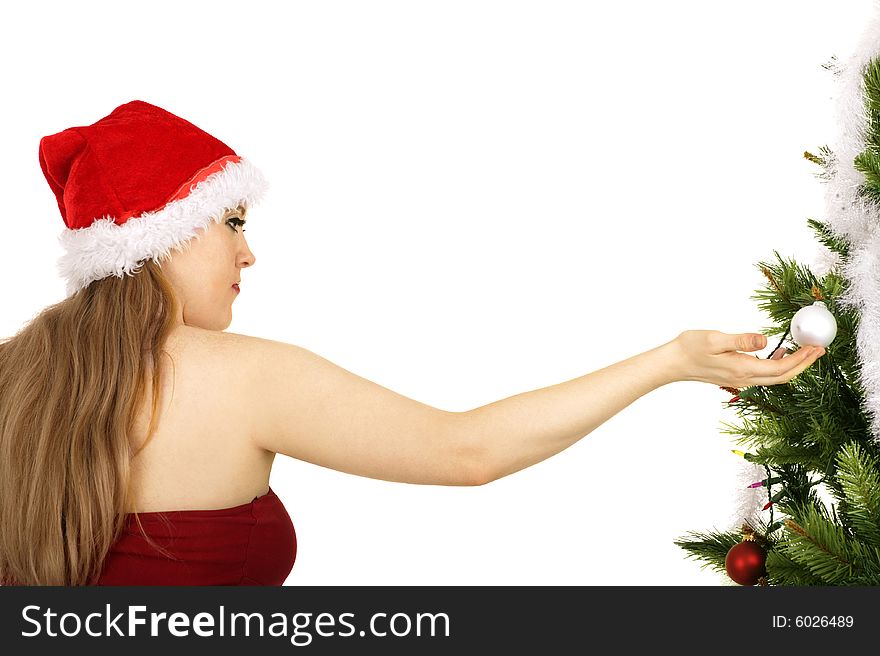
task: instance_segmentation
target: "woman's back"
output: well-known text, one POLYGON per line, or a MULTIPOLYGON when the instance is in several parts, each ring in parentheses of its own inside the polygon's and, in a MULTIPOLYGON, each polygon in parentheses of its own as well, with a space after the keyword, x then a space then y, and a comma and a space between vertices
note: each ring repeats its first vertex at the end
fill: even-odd
MULTIPOLYGON (((163 354, 161 369, 162 386, 153 435, 146 446, 132 461, 132 488, 135 506, 127 511, 148 512, 172 510, 204 510, 228 508, 247 503, 268 493, 269 477, 275 454, 257 446, 252 439, 248 410, 237 399, 240 386, 232 361, 223 357, 219 342, 227 337, 224 333, 182 325, 172 332, 164 347, 173 359, 173 363, 163 354)), ((137 448, 144 442, 149 421, 151 389, 149 383, 144 405, 137 418, 132 439, 137 448)))
MULTIPOLYGON (((174 363, 163 354, 160 398, 153 436, 132 462, 132 485, 136 510, 141 523, 139 527, 133 514, 128 516, 125 531, 106 557, 98 585, 282 585, 294 564, 297 544, 294 526, 281 500, 267 484, 275 453, 253 446, 246 407, 236 402, 236 373, 231 359, 221 356, 220 342, 225 334, 182 325, 172 333, 164 346, 174 363), (144 534, 167 552, 163 553, 145 539, 144 534)), ((138 448, 145 441, 151 408, 148 399, 139 411, 132 440, 138 448)))

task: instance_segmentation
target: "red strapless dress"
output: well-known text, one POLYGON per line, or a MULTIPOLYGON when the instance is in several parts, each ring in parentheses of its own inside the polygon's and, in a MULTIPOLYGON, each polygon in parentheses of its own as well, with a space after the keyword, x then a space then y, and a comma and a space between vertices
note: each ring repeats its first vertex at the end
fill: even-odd
POLYGON ((293 524, 283 504, 270 487, 268 493, 248 503, 228 508, 209 510, 191 510, 138 513, 145 532, 151 540, 172 554, 172 559, 158 551, 146 541, 133 515, 128 515, 125 531, 109 552, 97 585, 142 586, 282 585, 292 568, 296 557, 297 543, 293 524))

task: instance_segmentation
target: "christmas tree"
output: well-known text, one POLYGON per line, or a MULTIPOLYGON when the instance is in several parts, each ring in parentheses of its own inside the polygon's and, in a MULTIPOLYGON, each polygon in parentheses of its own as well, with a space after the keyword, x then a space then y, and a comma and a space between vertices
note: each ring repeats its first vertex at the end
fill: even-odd
POLYGON ((732 529, 691 532, 675 542, 691 557, 745 585, 880 585, 880 231, 880 117, 880 22, 876 17, 845 68, 833 59, 826 66, 840 86, 836 123, 839 135, 833 147, 822 146, 818 155, 807 152, 803 156, 821 168, 817 175, 827 186, 828 221, 807 220, 826 256, 826 271, 820 275, 773 250, 775 260, 757 265, 766 280, 753 298, 774 324, 763 329, 770 343, 784 344, 790 335, 796 343, 825 345, 826 354, 786 384, 722 389, 734 395, 726 405, 737 413, 738 423, 724 422, 723 434, 732 435, 748 478, 739 486, 740 504, 732 529))

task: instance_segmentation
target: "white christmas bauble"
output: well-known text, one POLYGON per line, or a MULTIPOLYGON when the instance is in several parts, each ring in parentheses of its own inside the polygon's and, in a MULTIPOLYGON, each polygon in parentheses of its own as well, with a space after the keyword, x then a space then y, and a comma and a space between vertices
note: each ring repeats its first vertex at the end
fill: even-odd
POLYGON ((815 301, 812 305, 803 307, 795 313, 791 321, 790 331, 793 339, 800 346, 817 346, 826 347, 835 339, 837 332, 837 324, 833 315, 822 301, 815 301))

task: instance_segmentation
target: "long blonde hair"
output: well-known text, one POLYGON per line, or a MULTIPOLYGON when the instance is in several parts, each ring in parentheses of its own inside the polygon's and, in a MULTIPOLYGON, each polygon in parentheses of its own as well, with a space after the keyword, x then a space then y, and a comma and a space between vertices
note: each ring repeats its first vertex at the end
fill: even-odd
POLYGON ((160 359, 166 339, 173 328, 178 306, 170 283, 154 260, 146 260, 134 275, 111 276, 95 281, 63 301, 46 307, 13 336, 0 341, 0 582, 22 585, 92 585, 100 576, 106 554, 125 529, 126 508, 132 507, 130 461, 151 440, 158 403, 160 359), (149 369, 152 382, 152 406, 146 440, 136 452, 130 440, 134 421, 145 397, 149 369))

